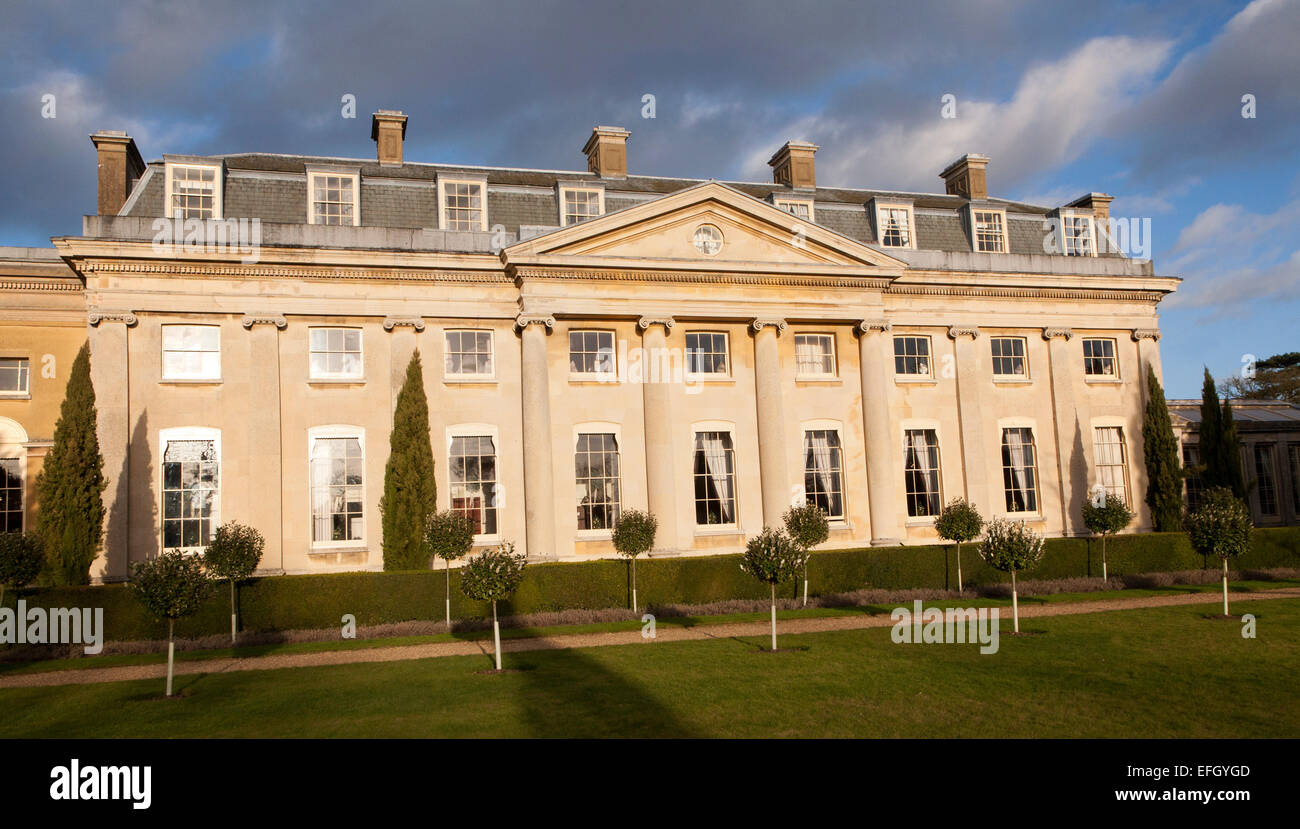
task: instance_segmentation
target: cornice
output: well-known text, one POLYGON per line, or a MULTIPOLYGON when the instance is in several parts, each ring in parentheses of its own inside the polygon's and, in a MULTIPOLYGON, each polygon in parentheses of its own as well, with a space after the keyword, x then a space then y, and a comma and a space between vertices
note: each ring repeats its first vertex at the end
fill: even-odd
POLYGON ((695 284, 768 285, 775 286, 883 289, 891 283, 891 277, 848 277, 805 275, 746 274, 715 271, 678 271, 614 269, 588 269, 528 267, 517 266, 511 268, 516 280, 638 281, 695 284))
POLYGON ((421 317, 404 317, 390 316, 385 318, 382 324, 385 331, 391 331, 395 328, 408 326, 417 332, 423 332, 427 326, 421 317))
POLYGON ((29 280, 17 279, 0 280, 0 290, 48 292, 78 292, 84 290, 84 285, 78 279, 35 279, 29 280))
POLYGON ((1062 299, 1112 301, 1131 301, 1157 303, 1164 297, 1163 293, 1155 291, 1135 291, 1129 290, 1004 287, 905 285, 894 284, 885 289, 885 294, 896 295, 1015 298, 1042 299, 1062 299))
POLYGON ((336 281, 369 281, 487 283, 511 284, 512 280, 502 271, 482 271, 384 268, 379 269, 343 268, 326 266, 314 267, 261 265, 244 266, 230 263, 216 264, 88 261, 80 264, 79 269, 87 274, 96 272, 187 277, 207 277, 299 279, 324 279, 336 281))
POLYGON ((87 312, 87 321, 90 326, 97 326, 102 322, 113 322, 122 323, 129 327, 135 325, 138 321, 136 316, 132 311, 91 309, 87 312))
POLYGON ((241 321, 242 326, 246 329, 250 329, 257 325, 262 324, 274 325, 276 329, 281 330, 287 328, 287 320, 283 315, 267 314, 258 315, 250 314, 246 314, 241 321))

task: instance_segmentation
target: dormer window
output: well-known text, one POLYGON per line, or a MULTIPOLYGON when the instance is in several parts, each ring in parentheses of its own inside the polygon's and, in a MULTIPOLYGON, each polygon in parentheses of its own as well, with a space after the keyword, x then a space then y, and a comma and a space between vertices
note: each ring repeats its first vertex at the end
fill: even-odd
POLYGON ((560 214, 561 226, 568 227, 601 216, 605 213, 603 188, 575 187, 560 185, 559 190, 560 214))
POLYGON ((486 182, 480 179, 440 178, 438 182, 441 219, 441 229, 449 231, 465 231, 484 232, 488 231, 486 204, 486 182))
POLYGON ((1005 253, 1007 249, 1005 228, 1006 224, 1005 210, 971 208, 972 235, 975 251, 983 252, 1005 253))
POLYGON ((896 204, 877 204, 877 224, 880 244, 885 247, 908 249, 915 248, 914 239, 913 214, 910 205, 896 204))
POLYGON ((773 203, 775 207, 787 212, 804 221, 815 222, 815 209, 814 202, 810 199, 773 198, 773 203))
POLYGON ((359 172, 308 169, 308 190, 310 199, 308 218, 308 224, 344 226, 360 226, 359 195, 359 172))
POLYGON ((222 179, 221 166, 170 162, 166 163, 166 190, 167 194, 166 213, 169 218, 179 214, 181 219, 222 219, 222 179))
POLYGON ((1067 212, 1063 211, 1060 216, 1061 250, 1068 256, 1095 256, 1093 225, 1093 217, 1087 214, 1067 212))

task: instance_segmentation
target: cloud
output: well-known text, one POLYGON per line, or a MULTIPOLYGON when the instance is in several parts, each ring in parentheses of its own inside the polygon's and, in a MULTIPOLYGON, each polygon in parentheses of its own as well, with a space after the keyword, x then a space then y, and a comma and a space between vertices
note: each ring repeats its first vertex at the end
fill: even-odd
POLYGON ((1239 204, 1215 204, 1202 211, 1183 229, 1160 271, 1181 274, 1185 280, 1179 291, 1166 300, 1168 307, 1208 310, 1211 318, 1244 316, 1261 302, 1300 302, 1300 242, 1293 231, 1300 221, 1300 199, 1285 204, 1272 213, 1254 213, 1239 204))

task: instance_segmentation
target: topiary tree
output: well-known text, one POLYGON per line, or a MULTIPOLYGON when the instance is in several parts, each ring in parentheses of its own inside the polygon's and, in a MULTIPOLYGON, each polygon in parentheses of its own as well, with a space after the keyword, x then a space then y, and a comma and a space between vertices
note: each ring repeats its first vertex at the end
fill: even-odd
POLYGON ((1183 475, 1179 455, 1179 444, 1174 434, 1165 395, 1152 366, 1147 366, 1148 398, 1144 415, 1143 430, 1144 458, 1148 484, 1145 500, 1151 511, 1154 531, 1171 532, 1180 530, 1183 516, 1183 475))
POLYGON ((390 454, 385 468, 384 493, 380 502, 384 564, 386 570, 424 569, 429 566, 430 555, 424 543, 427 519, 436 509, 436 488, 427 399, 425 394, 420 356, 417 349, 408 364, 405 380, 396 402, 390 439, 390 454))
POLYGON ((1134 519, 1134 513, 1129 510, 1124 500, 1113 493, 1100 489, 1090 498, 1086 500, 1082 507, 1082 516, 1085 526, 1093 533, 1101 536, 1103 574, 1103 582, 1108 579, 1106 552, 1106 540, 1108 535, 1116 533, 1125 528, 1134 519))
POLYGON ((978 537, 984 524, 984 520, 974 505, 959 497, 952 500, 942 510, 935 523, 936 532, 942 539, 954 542, 956 546, 956 566, 959 592, 963 590, 963 586, 960 551, 961 543, 970 541, 978 537))
POLYGON ((1013 609, 1013 631, 1019 634, 1018 619, 1018 596, 1016 584, 1016 573, 1030 569, 1041 560, 1044 550, 1044 540, 1029 529, 1024 521, 1014 522, 1007 519, 996 518, 987 524, 980 552, 984 561, 994 568, 1011 574, 1013 609))
POLYGON ((446 622, 450 627, 450 561, 462 558, 472 550, 475 532, 475 521, 466 513, 449 510, 435 512, 430 516, 426 525, 425 540, 433 559, 442 558, 446 564, 446 587, 445 602, 446 622))
POLYGON ((132 569, 132 591, 136 598, 157 618, 168 620, 168 666, 166 684, 166 696, 172 696, 174 656, 174 623, 176 619, 191 615, 198 611, 209 593, 211 582, 204 572, 201 558, 177 551, 165 552, 153 559, 135 563, 132 569))
POLYGON ((616 523, 612 538, 615 549, 621 555, 629 559, 631 570, 632 594, 632 611, 637 612, 637 596, 635 563, 637 556, 649 552, 653 547, 657 531, 657 520, 651 513, 629 508, 621 513, 616 523))
POLYGON ((19 589, 35 580, 39 575, 45 564, 44 548, 40 537, 34 533, 9 532, 0 534, 0 606, 3 606, 5 588, 19 589))
POLYGON ((231 644, 236 642, 237 624, 236 583, 251 576, 260 563, 264 548, 264 539, 256 529, 234 522, 228 522, 218 527, 211 542, 204 553, 204 563, 208 571, 218 578, 229 581, 231 606, 231 644))
POLYGON ((1224 616, 1229 616, 1228 591, 1228 559, 1242 554, 1248 549, 1252 526, 1249 507, 1227 487, 1215 487, 1203 492, 1200 508, 1188 516, 1187 524, 1190 542, 1198 552, 1207 557, 1212 555, 1221 558, 1222 564, 1223 605, 1224 616))
MULTIPOLYGON (((791 538, 805 553, 809 553, 811 549, 826 541, 829 536, 829 516, 815 503, 806 503, 802 505, 793 506, 784 514, 783 519, 787 533, 791 538)), ((807 565, 810 555, 805 555, 803 571, 803 605, 807 606, 808 592, 808 582, 807 565)))
POLYGON ((760 535, 749 540, 740 565, 741 569, 763 582, 768 583, 771 589, 771 630, 772 652, 777 651, 775 589, 777 584, 795 577, 806 564, 808 553, 784 532, 767 527, 760 535))
POLYGON ((73 362, 55 430, 53 443, 35 483, 39 505, 38 530, 49 558, 51 580, 57 585, 79 585, 89 583, 89 569, 97 554, 103 534, 104 507, 102 493, 107 484, 103 471, 104 460, 98 444, 96 399, 91 377, 89 343, 82 346, 73 362))
POLYGON ((472 599, 492 602, 495 665, 497 672, 501 670, 501 650, 497 609, 497 602, 513 593, 522 579, 526 561, 526 556, 515 554, 513 542, 507 542, 496 548, 490 549, 469 558, 461 571, 460 585, 463 592, 472 599))

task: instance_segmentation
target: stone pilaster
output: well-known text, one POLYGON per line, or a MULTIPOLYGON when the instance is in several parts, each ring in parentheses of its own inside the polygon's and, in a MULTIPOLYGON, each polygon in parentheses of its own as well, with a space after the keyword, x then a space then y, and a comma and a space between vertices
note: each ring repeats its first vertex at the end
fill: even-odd
POLYGON ((786 326, 785 320, 776 319, 757 319, 753 321, 755 357, 755 388, 763 517, 764 526, 781 527, 783 514, 791 503, 782 394, 782 381, 778 337, 786 326))
POLYGON ((1091 420, 1073 393, 1077 383, 1082 385, 1081 355, 1075 355, 1069 344, 1075 335, 1070 328, 1044 328, 1043 337, 1049 344, 1049 358, 1057 456, 1057 477, 1059 482, 1063 533, 1067 535, 1084 534, 1081 512, 1087 494, 1089 467, 1088 459, 1091 435, 1087 432, 1091 420))
POLYGON ((643 339, 642 379, 645 458, 648 509, 658 520, 658 528, 653 555, 670 555, 680 550, 676 480, 674 470, 677 453, 674 447, 674 428, 671 372, 665 377, 662 372, 650 372, 650 365, 656 362, 667 363, 667 336, 676 322, 670 316, 640 317, 638 323, 643 339))
POLYGON ((249 332, 247 342, 250 389, 256 394, 256 403, 248 406, 247 457, 250 468, 256 471, 242 485, 248 489, 248 523, 263 534, 265 545, 259 570, 283 571, 283 528, 290 519, 283 511, 283 475, 280 414, 281 408, 280 347, 278 333, 288 325, 285 317, 272 314, 256 315, 250 314, 241 319, 242 326, 249 332))
POLYGON ((426 326, 421 317, 402 317, 388 316, 382 323, 383 329, 392 333, 390 345, 390 422, 395 409, 397 397, 404 383, 406 370, 417 346, 417 334, 424 331, 426 326))
POLYGON ((891 341, 887 334, 893 326, 886 320, 865 320, 858 324, 862 397, 872 546, 888 546, 901 544, 893 472, 902 460, 894 456, 890 431, 889 403, 890 391, 888 367, 892 361, 891 341))
POLYGON ((526 554, 530 560, 554 559, 556 555, 555 506, 547 338, 556 321, 551 316, 524 314, 515 319, 521 338, 521 372, 526 540, 526 554))
POLYGON ((961 431, 963 471, 967 500, 973 503, 984 514, 988 516, 996 505, 990 500, 988 464, 984 449, 988 444, 980 398, 983 382, 981 351, 976 344, 980 334, 978 327, 950 326, 947 334, 954 342, 957 378, 958 417, 961 431))
POLYGON ((1157 380, 1163 384, 1161 359, 1158 344, 1161 335, 1159 329, 1133 329, 1131 333, 1132 338, 1137 344, 1142 387, 1146 391, 1146 368, 1149 364, 1153 369, 1157 380))
POLYGON ((92 309, 88 313, 88 334, 91 356, 91 377, 96 396, 97 434, 107 486, 103 494, 105 513, 104 537, 100 553, 91 565, 90 576, 94 582, 122 580, 129 576, 130 478, 129 470, 131 427, 130 418, 128 329, 138 322, 133 312, 92 309))

